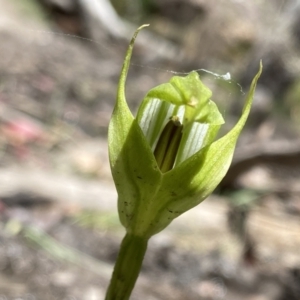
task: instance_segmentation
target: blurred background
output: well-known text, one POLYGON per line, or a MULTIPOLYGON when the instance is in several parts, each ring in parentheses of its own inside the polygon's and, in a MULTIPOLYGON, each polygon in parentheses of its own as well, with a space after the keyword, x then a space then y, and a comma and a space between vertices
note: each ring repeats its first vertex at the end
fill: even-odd
POLYGON ((150 27, 141 32, 137 40, 127 83, 127 99, 133 111, 150 88, 167 81, 175 74, 182 75, 197 69, 202 79, 213 91, 213 96, 226 120, 222 134, 229 130, 240 115, 246 92, 262 58, 264 69, 256 91, 253 108, 239 142, 231 168, 215 193, 200 205, 175 220, 168 229, 152 238, 132 299, 162 299, 296 300, 300 299, 300 35, 300 0, 251 1, 151 0, 0 0, 0 231, 0 299, 87 300, 103 300, 124 231, 119 222, 116 207, 117 197, 110 173, 107 151, 107 129, 116 95, 116 87, 126 48, 133 32, 140 24, 151 23, 150 27), (232 76, 228 81, 224 75, 228 73, 232 76))

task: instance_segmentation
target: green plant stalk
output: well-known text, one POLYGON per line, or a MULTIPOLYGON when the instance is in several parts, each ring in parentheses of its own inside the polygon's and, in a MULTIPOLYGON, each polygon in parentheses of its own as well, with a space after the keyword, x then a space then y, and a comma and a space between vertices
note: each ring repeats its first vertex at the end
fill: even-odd
POLYGON ((127 300, 130 296, 140 271, 144 256, 146 252, 147 248, 148 239, 138 236, 127 233, 124 238, 121 244, 120 249, 114 269, 110 284, 108 288, 105 300, 127 300))

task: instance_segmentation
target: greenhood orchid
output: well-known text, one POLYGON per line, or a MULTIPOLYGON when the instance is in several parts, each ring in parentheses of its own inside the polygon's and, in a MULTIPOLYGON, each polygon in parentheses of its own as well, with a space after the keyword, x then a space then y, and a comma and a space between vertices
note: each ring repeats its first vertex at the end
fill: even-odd
POLYGON ((211 99, 212 93, 201 81, 197 72, 192 72, 185 77, 175 76, 167 83, 162 84, 150 90, 140 105, 136 118, 134 118, 128 107, 125 96, 125 83, 131 57, 134 41, 142 25, 136 32, 131 42, 125 58, 118 89, 117 101, 113 113, 109 128, 109 151, 112 174, 115 182, 119 198, 118 203, 119 214, 121 222, 128 232, 136 235, 149 237, 165 228, 176 217, 202 202, 217 186, 225 175, 231 162, 237 139, 247 119, 251 106, 256 84, 262 70, 261 66, 251 85, 241 117, 233 129, 220 139, 214 141, 220 127, 225 122, 216 105, 211 99))
POLYGON ((210 195, 224 177, 231 163, 237 140, 244 126, 250 111, 257 81, 262 71, 262 64, 253 80, 245 102, 241 117, 233 128, 222 138, 215 140, 218 132, 224 121, 216 105, 211 99, 212 93, 201 81, 197 72, 192 72, 185 77, 175 76, 167 83, 162 84, 150 90, 142 101, 135 118, 127 105, 125 94, 125 84, 135 39, 139 31, 147 25, 142 25, 135 33, 128 48, 122 69, 118 88, 117 99, 109 126, 108 140, 111 169, 118 194, 118 208, 120 220, 127 232, 122 242, 112 278, 106 296, 105 300, 125 300, 129 298, 139 273, 149 238, 162 230, 172 222, 178 216, 197 205, 210 195))

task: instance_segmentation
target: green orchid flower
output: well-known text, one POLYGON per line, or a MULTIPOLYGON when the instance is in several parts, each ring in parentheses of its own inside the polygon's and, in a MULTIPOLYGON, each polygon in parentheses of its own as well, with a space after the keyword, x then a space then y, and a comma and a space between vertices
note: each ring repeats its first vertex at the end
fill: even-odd
POLYGON ((175 76, 167 83, 162 84, 150 90, 142 101, 135 118, 132 114, 127 104, 125 94, 125 84, 135 39, 139 31, 148 25, 144 25, 137 29, 128 48, 122 70, 118 88, 117 99, 110 123, 108 136, 110 163, 113 177, 118 194, 118 208, 120 220, 127 233, 123 241, 111 284, 106 299, 128 299, 135 282, 146 248, 148 239, 165 228, 178 216, 197 205, 210 195, 224 177, 231 163, 237 140, 244 126, 249 114, 257 82, 262 70, 262 65, 253 80, 240 118, 234 127, 222 138, 215 140, 218 132, 224 121, 216 105, 211 99, 212 93, 201 81, 197 72, 192 72, 185 77, 175 76), (123 260, 131 260, 141 256, 141 262, 135 267, 137 275, 127 271, 133 267, 123 260))

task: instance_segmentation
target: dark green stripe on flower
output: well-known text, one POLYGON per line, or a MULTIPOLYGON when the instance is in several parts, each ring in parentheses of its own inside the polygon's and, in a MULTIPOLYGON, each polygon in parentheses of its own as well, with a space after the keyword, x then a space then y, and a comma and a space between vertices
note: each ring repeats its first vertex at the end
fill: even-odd
POLYGON ((161 134, 158 141, 154 151, 154 155, 156 159, 158 165, 162 173, 164 173, 172 169, 175 161, 182 136, 182 129, 183 127, 177 118, 173 117, 166 125, 161 134))

